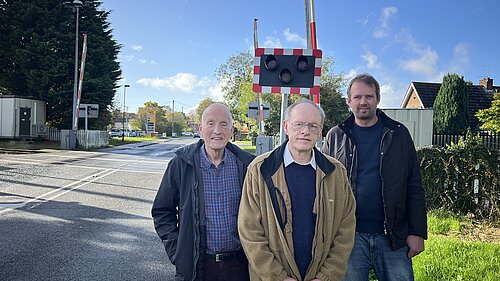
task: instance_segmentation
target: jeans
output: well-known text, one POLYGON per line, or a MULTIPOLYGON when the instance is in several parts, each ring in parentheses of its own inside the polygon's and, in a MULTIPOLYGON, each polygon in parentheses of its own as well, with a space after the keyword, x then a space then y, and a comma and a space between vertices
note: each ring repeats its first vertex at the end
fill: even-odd
POLYGON ((369 270, 374 269, 379 281, 394 281, 398 280, 405 281, 413 281, 414 279, 411 259, 407 258, 408 247, 406 246, 393 252, 390 246, 391 245, 389 236, 381 234, 368 234, 356 232, 354 246, 348 262, 348 267, 344 281, 365 281, 369 280, 369 270))

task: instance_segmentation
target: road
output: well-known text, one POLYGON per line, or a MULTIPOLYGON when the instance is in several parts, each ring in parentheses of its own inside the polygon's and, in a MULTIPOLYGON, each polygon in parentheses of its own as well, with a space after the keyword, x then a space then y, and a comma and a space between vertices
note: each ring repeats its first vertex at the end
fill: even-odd
POLYGON ((154 230, 150 212, 152 203, 167 164, 176 149, 197 139, 185 138, 144 146, 124 147, 97 152, 45 150, 38 153, 0 154, 0 280, 174 280, 174 271, 154 230))

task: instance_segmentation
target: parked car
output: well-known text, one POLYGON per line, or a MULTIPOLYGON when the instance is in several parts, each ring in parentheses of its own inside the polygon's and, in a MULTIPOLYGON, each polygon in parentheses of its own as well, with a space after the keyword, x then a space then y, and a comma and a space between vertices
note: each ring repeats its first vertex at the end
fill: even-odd
POLYGON ((122 130, 116 129, 111 129, 109 132, 109 136, 112 137, 121 137, 123 133, 122 134, 122 130))
POLYGON ((194 133, 193 136, 193 138, 200 138, 200 134, 198 133, 194 133))
POLYGON ((191 132, 186 132, 188 131, 180 133, 183 135, 181 136, 187 136, 192 137, 193 135, 193 133, 191 132))
POLYGON ((145 131, 136 131, 136 136, 139 137, 146 137, 147 135, 145 131))

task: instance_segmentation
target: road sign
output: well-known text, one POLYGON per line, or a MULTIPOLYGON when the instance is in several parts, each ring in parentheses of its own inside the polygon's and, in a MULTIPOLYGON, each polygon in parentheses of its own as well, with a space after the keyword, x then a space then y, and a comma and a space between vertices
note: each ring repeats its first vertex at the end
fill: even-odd
MULTIPOLYGON (((248 117, 251 118, 259 118, 260 114, 259 115, 259 110, 258 103, 256 102, 249 102, 248 105, 248 117)), ((264 118, 269 118, 270 116, 270 108, 269 104, 262 104, 263 109, 264 113, 264 118)))
POLYGON ((322 57, 322 51, 318 49, 294 49, 272 48, 257 48, 255 51, 254 65, 253 92, 268 93, 299 94, 318 94, 320 90, 322 57))
POLYGON ((85 117, 90 118, 98 118, 99 106, 99 104, 80 104, 79 107, 78 117, 85 118, 85 117))
POLYGON ((155 130, 155 112, 149 112, 149 114, 147 116, 146 129, 146 133, 149 134, 154 134, 155 130))

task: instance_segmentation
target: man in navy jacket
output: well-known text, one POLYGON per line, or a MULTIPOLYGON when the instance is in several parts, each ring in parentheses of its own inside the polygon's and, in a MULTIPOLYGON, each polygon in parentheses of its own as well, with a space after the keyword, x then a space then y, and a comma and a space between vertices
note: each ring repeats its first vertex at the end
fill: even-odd
POLYGON ((248 263, 240 243, 237 228, 237 219, 242 187, 248 164, 253 160, 254 156, 228 142, 233 133, 232 118, 229 110, 223 104, 211 104, 203 113, 200 127, 202 139, 196 143, 178 150, 175 157, 170 161, 153 204, 152 214, 156 231, 163 243, 169 259, 176 268, 176 280, 227 280, 248 281, 248 263))

